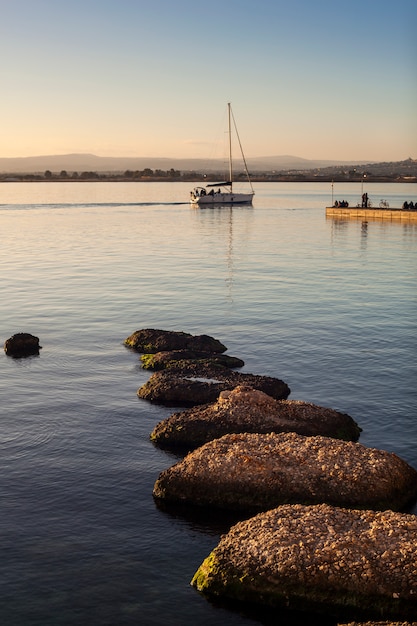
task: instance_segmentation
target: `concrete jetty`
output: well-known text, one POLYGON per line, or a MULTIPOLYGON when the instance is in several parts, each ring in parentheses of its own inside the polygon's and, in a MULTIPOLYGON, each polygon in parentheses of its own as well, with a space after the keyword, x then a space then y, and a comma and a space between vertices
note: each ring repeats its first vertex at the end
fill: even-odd
POLYGON ((382 219, 392 221, 417 221, 417 209, 388 208, 350 207, 331 206, 333 207, 326 207, 326 217, 342 219, 354 218, 363 220, 376 219, 382 219))

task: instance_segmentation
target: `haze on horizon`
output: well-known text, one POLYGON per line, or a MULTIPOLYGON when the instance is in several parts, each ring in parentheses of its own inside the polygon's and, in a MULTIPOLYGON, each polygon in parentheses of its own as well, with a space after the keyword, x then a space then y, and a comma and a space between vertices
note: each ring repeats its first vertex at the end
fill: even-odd
POLYGON ((316 0, 294 0, 290 4, 281 0, 212 0, 210 4, 197 0, 159 0, 158 4, 143 0, 74 0, 70 4, 51 0, 1 0, 0 47, 2 54, 2 131, 0 157, 21 157, 51 154, 92 153, 101 156, 139 156, 181 158, 208 158, 223 132, 227 101, 232 103, 246 157, 289 154, 308 159, 326 159, 350 161, 395 161, 417 157, 417 3, 413 0, 399 0, 395 4, 373 0, 316 0))

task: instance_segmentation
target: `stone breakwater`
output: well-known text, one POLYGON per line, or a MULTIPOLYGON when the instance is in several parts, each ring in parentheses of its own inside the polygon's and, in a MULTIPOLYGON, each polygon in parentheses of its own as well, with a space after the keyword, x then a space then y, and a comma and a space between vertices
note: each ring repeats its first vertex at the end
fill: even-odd
POLYGON ((143 353, 141 359, 144 368, 157 370, 137 392, 139 397, 153 403, 169 406, 194 406, 216 401, 222 391, 232 390, 239 385, 249 385, 264 392, 277 399, 286 399, 291 392, 287 384, 278 378, 237 372, 232 368, 241 367, 245 364, 241 359, 222 354, 228 349, 219 340, 207 335, 193 336, 187 333, 152 329, 137 330, 124 341, 125 345, 139 352, 143 353))
POLYGON ((190 453, 181 461, 161 473, 155 484, 153 493, 155 498, 171 502, 179 502, 208 507, 215 507, 249 513, 274 508, 283 503, 304 504, 326 503, 342 507, 401 510, 417 497, 417 472, 395 454, 366 447, 360 444, 318 436, 305 437, 295 433, 267 434, 242 433, 223 436, 206 444, 190 453))
MULTIPOLYGON (((219 597, 266 606, 305 610, 351 619, 413 620, 417 613, 417 517, 384 509, 403 509, 417 498, 417 472, 394 454, 356 444, 361 429, 348 415, 299 401, 288 401, 289 387, 279 379, 237 373, 231 369, 243 366, 243 361, 223 354, 225 346, 209 336, 199 336, 196 342, 188 333, 148 330, 133 333, 124 343, 142 354, 143 368, 158 370, 138 392, 139 397, 165 405, 190 406, 194 408, 173 415, 156 426, 150 438, 159 445, 183 446, 194 450, 178 463, 161 473, 154 486, 154 497, 158 503, 185 503, 201 507, 217 507, 236 511, 247 520, 232 527, 199 568, 191 584, 209 597, 219 597)), ((371 621, 361 626, 393 626, 393 621, 371 621)), ((398 626, 410 626, 411 622, 402 621, 398 626)), ((348 626, 360 626, 360 622, 351 622, 348 626)))
POLYGON ((299 609, 322 611, 336 615, 346 614, 399 619, 415 619, 417 607, 417 516, 388 511, 378 512, 340 509, 326 505, 309 506, 295 505, 284 505, 233 526, 199 568, 192 579, 192 585, 208 596, 222 596, 246 602, 299 609))

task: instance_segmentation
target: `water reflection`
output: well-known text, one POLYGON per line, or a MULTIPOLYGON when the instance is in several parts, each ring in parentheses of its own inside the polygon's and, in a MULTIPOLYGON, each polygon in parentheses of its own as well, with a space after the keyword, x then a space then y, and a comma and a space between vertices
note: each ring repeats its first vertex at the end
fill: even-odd
POLYGON ((243 245, 245 248, 250 236, 251 226, 253 219, 253 207, 249 206, 232 207, 230 206, 219 206, 215 207, 203 207, 193 208, 200 230, 204 231, 202 234, 204 238, 211 238, 213 245, 212 253, 217 249, 224 259, 224 265, 226 272, 224 280, 226 285, 226 298, 229 303, 233 303, 233 292, 236 269, 235 262, 239 250, 243 245))
POLYGON ((227 511, 210 507, 205 507, 182 503, 175 502, 167 502, 155 499, 155 505, 159 511, 163 513, 176 522, 202 534, 219 537, 223 534, 228 532, 231 527, 238 522, 248 518, 250 515, 239 514, 235 512, 227 511))
POLYGON ((359 217, 341 217, 326 216, 326 222, 330 223, 331 229, 331 234, 332 242, 338 239, 341 235, 345 236, 349 233, 358 231, 363 244, 371 232, 382 234, 385 236, 396 237, 400 229, 404 239, 413 240, 417 240, 417 222, 397 220, 390 220, 367 217, 366 221, 359 217))
MULTIPOLYGON (((269 608, 258 605, 247 603, 243 604, 235 601, 218 598, 216 599, 209 599, 208 601, 214 608, 221 609, 226 609, 232 613, 237 614, 241 616, 264 626, 302 626, 308 625, 311 626, 336 626, 340 623, 338 618, 322 614, 316 614, 282 608, 269 608)), ((340 618, 344 621, 349 618, 344 616, 340 618)))
POLYGON ((364 251, 366 250, 368 234, 368 222, 366 221, 362 221, 361 228, 361 250, 364 251))

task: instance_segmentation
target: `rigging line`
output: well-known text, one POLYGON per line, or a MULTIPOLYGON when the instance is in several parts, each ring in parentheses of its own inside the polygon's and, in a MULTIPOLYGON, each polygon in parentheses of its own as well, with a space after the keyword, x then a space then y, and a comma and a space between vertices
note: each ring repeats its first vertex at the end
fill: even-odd
POLYGON ((252 191, 254 191, 253 188, 248 169, 245 156, 243 150, 240 138, 234 116, 232 108, 230 107, 232 119, 233 119, 233 123, 236 135, 239 145, 243 161, 246 174, 252 191))

